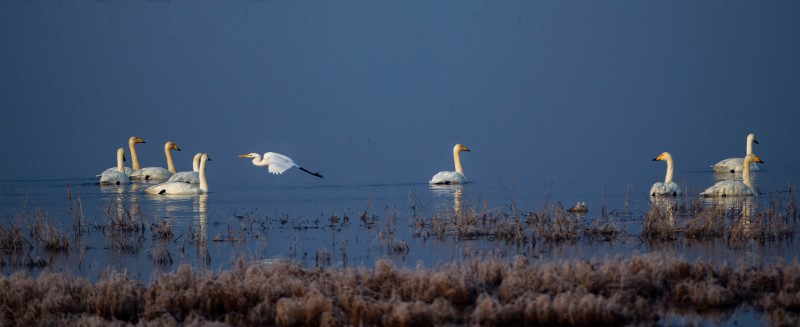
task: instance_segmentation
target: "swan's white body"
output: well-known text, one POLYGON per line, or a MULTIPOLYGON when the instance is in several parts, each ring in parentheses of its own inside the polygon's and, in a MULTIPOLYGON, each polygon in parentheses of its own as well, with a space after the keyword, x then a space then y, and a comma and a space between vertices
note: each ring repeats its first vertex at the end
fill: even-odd
POLYGON ((665 178, 664 182, 658 182, 654 183, 649 192, 650 196, 677 196, 682 194, 682 190, 677 183, 673 182, 674 164, 673 159, 668 151, 661 154, 652 160, 655 161, 666 161, 667 165, 667 169, 665 178))
POLYGON ((453 155, 454 159, 455 171, 442 171, 434 175, 429 182, 431 184, 463 184, 467 182, 467 180, 463 172, 462 165, 461 167, 459 152, 464 151, 470 151, 468 148, 460 144, 456 144, 453 149, 453 155))
POLYGON ((208 193, 208 186, 205 174, 205 170, 206 162, 210 160, 207 154, 202 154, 200 159, 199 170, 198 172, 199 176, 199 184, 192 184, 184 182, 165 182, 145 189, 145 193, 167 195, 188 195, 208 193))
POLYGON ((756 194, 752 184, 750 173, 750 164, 754 162, 763 163, 755 154, 748 154, 744 159, 742 165, 742 180, 729 180, 721 181, 703 191, 700 195, 703 197, 717 197, 740 196, 751 196, 756 194))
MULTIPOLYGON (((133 167, 123 167, 123 172, 129 177, 134 171, 139 169, 138 158, 137 158, 134 146, 137 143, 146 143, 137 137, 133 136, 130 137, 128 142, 131 153, 131 158, 133 167)), ((118 167, 112 167, 105 170, 104 172, 96 176, 100 176, 104 173, 115 171, 117 171, 118 167)))
POLYGON ((113 168, 113 170, 107 170, 103 172, 100 176, 99 183, 102 185, 115 185, 126 184, 130 183, 129 177, 124 171, 123 162, 125 161, 124 152, 124 148, 118 148, 117 153, 117 167, 113 168))
POLYGON ((152 180, 157 181, 161 180, 166 181, 175 173, 175 169, 170 150, 182 151, 171 140, 165 143, 164 149, 168 168, 166 169, 162 167, 146 167, 135 171, 130 175, 130 179, 135 180, 152 180))
MULTIPOLYGON (((713 170, 716 172, 724 173, 731 172, 739 173, 743 171, 743 162, 744 158, 728 158, 720 161, 716 164, 712 166, 713 170)), ((760 143, 757 140, 755 135, 751 133, 747 136, 746 145, 746 155, 753 154, 753 143, 758 144, 760 143)), ((750 171, 759 171, 760 169, 756 163, 751 163, 750 168, 749 166, 750 171)))
POLYGON ((197 153, 193 159, 193 171, 178 172, 171 176, 168 180, 170 182, 183 182, 193 184, 197 184, 200 182, 199 175, 199 163, 202 153, 197 153))
POLYGON ((239 158, 252 158, 252 164, 261 167, 267 166, 270 173, 275 174, 281 174, 291 168, 297 168, 312 175, 322 178, 325 178, 318 173, 313 173, 297 165, 290 157, 274 152, 267 152, 262 156, 257 153, 252 153, 240 155, 239 158))

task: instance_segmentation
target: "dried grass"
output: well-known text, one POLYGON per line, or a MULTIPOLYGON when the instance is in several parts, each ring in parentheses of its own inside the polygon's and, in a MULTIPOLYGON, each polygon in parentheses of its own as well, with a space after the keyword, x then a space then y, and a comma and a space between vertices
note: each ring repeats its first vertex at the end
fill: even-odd
POLYGON ((730 312, 738 307, 747 306, 764 312, 768 322, 777 325, 797 323, 800 304, 800 263, 778 264, 769 267, 717 266, 702 262, 691 262, 659 254, 649 254, 598 261, 567 261, 528 263, 523 256, 509 262, 496 259, 449 264, 432 270, 419 267, 413 270, 395 268, 389 261, 379 260, 373 268, 302 268, 295 263, 279 262, 267 265, 237 261, 232 269, 214 274, 183 266, 144 285, 124 273, 106 272, 94 283, 65 274, 44 272, 35 278, 24 272, 0 278, 0 325, 82 324, 87 325, 127 323, 153 325, 205 324, 303 326, 379 325, 388 326, 471 325, 596 325, 651 324, 674 312, 696 315, 717 312, 730 312))
POLYGON ((747 201, 753 199, 743 199, 724 204, 716 204, 706 207, 698 200, 691 200, 688 206, 666 205, 654 205, 645 215, 642 225, 641 237, 649 241, 671 241, 679 239, 681 235, 690 240, 708 240, 721 238, 725 239, 730 246, 737 247, 744 245, 746 241, 754 240, 759 242, 789 240, 793 238, 797 227, 797 213, 794 194, 792 191, 785 206, 773 193, 771 200, 765 209, 758 208, 758 201, 747 201))

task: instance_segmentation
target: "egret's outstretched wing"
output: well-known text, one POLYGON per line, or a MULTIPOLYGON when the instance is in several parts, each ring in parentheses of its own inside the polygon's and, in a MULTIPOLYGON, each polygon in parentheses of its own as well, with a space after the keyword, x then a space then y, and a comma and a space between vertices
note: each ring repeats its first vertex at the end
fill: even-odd
POLYGON ((294 167, 298 167, 290 157, 277 153, 272 152, 268 152, 264 154, 264 161, 268 162, 268 172, 275 174, 281 174, 287 170, 294 167))

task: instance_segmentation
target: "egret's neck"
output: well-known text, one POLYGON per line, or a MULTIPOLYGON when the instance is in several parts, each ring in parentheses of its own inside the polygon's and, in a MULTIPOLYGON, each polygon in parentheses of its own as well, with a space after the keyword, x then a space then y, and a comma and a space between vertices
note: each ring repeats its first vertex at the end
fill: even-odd
POLYGON ((746 154, 748 155, 753 154, 753 137, 749 136, 748 135, 746 146, 746 154))
POLYGON ((123 172, 124 174, 124 162, 123 164, 124 155, 122 152, 118 152, 117 157, 117 171, 119 172, 123 172))
POLYGON ((454 159, 455 168, 456 172, 457 172, 463 175, 464 174, 463 171, 460 161, 459 151, 455 149, 454 149, 453 153, 454 159))
POLYGON ((134 171, 141 170, 138 160, 137 154, 135 150, 135 143, 132 139, 130 142, 129 140, 129 147, 131 154, 132 168, 134 171))
POLYGON ((169 147, 165 146, 165 154, 167 161, 168 170, 171 174, 175 174, 176 172, 173 161, 171 156, 170 149, 169 147))
POLYGON ((667 169, 665 179, 665 184, 671 183, 673 181, 674 165, 673 161, 671 157, 670 157, 666 160, 667 164, 667 169))
POLYGON ((206 180, 205 171, 206 162, 205 160, 201 160, 199 166, 199 177, 200 181, 199 188, 203 193, 207 193, 208 191, 208 185, 206 180))
POLYGON ((269 164, 269 158, 268 156, 264 156, 262 160, 262 158, 260 155, 256 155, 256 157, 254 157, 252 161, 253 165, 258 166, 268 166, 269 164))

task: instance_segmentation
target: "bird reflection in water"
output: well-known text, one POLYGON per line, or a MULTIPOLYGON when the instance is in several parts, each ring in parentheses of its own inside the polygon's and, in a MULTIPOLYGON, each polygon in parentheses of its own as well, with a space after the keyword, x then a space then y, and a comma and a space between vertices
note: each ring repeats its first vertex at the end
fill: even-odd
POLYGON ((462 204, 461 199, 464 186, 459 184, 453 184, 449 185, 430 185, 430 189, 433 191, 434 207, 438 210, 451 211, 450 203, 452 198, 452 212, 457 216, 461 215, 462 211, 462 204))
MULTIPOLYGON (((206 226, 207 220, 207 204, 208 194, 201 194, 196 197, 193 208, 197 218, 196 223, 197 232, 194 236, 196 243, 197 241, 198 258, 207 265, 210 264, 211 259, 208 253, 207 242, 206 244, 207 236, 206 226)), ((195 225, 191 228, 194 229, 195 225)))

